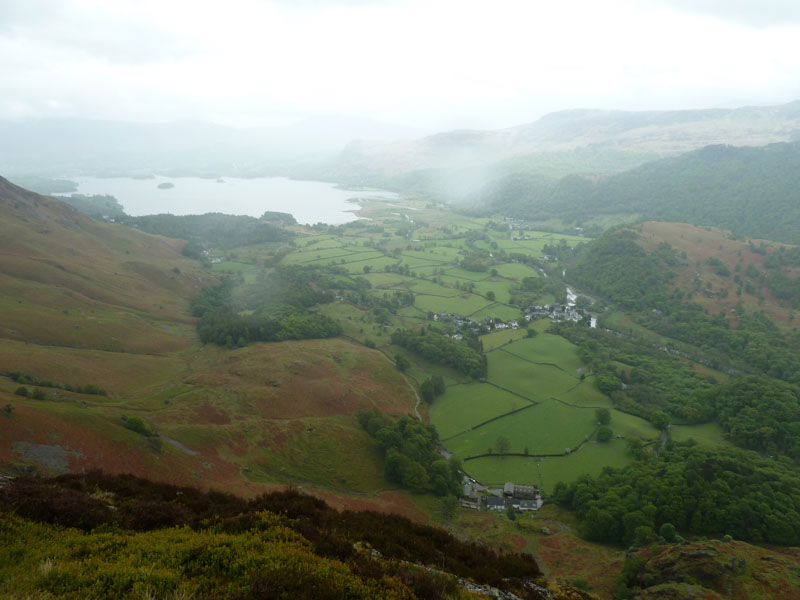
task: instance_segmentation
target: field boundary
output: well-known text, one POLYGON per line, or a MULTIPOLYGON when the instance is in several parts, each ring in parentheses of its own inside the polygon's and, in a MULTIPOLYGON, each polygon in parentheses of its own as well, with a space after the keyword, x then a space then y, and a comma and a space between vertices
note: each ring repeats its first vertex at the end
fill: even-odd
POLYGON ((465 457, 461 459, 464 462, 481 458, 498 457, 509 457, 536 458, 558 458, 572 455, 580 451, 586 444, 592 442, 591 438, 595 436, 599 427, 596 427, 594 431, 573 450, 569 452, 558 453, 554 454, 544 454, 504 453, 506 454, 492 453, 485 453, 478 455, 465 457))
POLYGON ((532 408, 539 404, 531 401, 529 405, 491 418, 476 425, 446 438, 443 438, 439 441, 444 442, 464 434, 482 427, 497 420, 532 408))
MULTIPOLYGON (((505 350, 504 346, 508 345, 510 342, 497 348, 490 352, 501 350, 514 357, 529 363, 542 366, 549 366, 554 367, 571 377, 579 379, 560 366, 554 363, 533 361, 505 350)), ((577 383, 574 387, 567 391, 570 391, 576 387, 577 387, 577 383)))

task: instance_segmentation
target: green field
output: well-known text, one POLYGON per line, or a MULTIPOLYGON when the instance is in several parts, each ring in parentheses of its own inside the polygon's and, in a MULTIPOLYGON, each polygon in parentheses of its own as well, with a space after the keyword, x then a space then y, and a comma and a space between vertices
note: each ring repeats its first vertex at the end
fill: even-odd
POLYGON ((598 390, 594 382, 594 377, 589 377, 580 382, 578 386, 566 393, 558 396, 558 398, 566 403, 582 407, 606 407, 611 408, 613 405, 609 397, 598 390))
MULTIPOLYGON (((524 453, 526 448, 530 454, 558 454, 577 447, 593 433, 597 426, 593 410, 569 407, 553 400, 548 400, 536 406, 491 422, 481 427, 455 437, 444 443, 447 449, 462 458, 483 454, 494 448, 498 438, 507 437, 511 443, 509 453, 524 453)), ((524 401, 520 398, 520 408, 524 401)))
POLYGON ((583 368, 583 364, 577 354, 577 347, 567 340, 559 336, 550 334, 543 334, 535 337, 526 339, 503 350, 523 359, 536 363, 552 363, 556 364, 571 375, 579 375, 579 371, 583 368))
POLYGON ((368 266, 374 271, 380 271, 386 268, 387 266, 397 264, 398 260, 381 255, 379 256, 366 259, 355 259, 342 265, 350 274, 364 275, 364 266, 368 266))
POLYGON ((519 457, 487 457, 468 461, 463 464, 466 473, 483 484, 502 484, 507 481, 514 481, 520 483, 532 483, 540 486, 544 493, 551 493, 557 481, 571 482, 583 475, 598 476, 606 465, 621 469, 633 460, 623 440, 614 440, 604 444, 593 442, 588 443, 575 453, 562 457, 533 458, 519 457))
POLYGON ((500 275, 511 279, 520 280, 526 277, 538 277, 540 276, 537 270, 531 267, 521 263, 504 263, 495 267, 500 275))
POLYGON ((447 438, 462 432, 487 420, 527 406, 529 402, 484 382, 449 387, 443 395, 435 400, 429 411, 431 423, 436 426, 441 438, 447 438))
MULTIPOLYGON (((516 357, 503 350, 499 350, 488 354, 488 381, 511 390, 536 401, 543 401, 553 397, 560 397, 580 382, 577 378, 571 376, 556 366, 534 364, 516 357)), ((515 342, 512 346, 523 342, 515 342)))
POLYGON ((413 280, 411 287, 412 291, 416 294, 425 295, 441 296, 450 298, 461 294, 463 292, 451 287, 447 287, 425 280, 413 280))
POLYGON ((616 410, 611 410, 612 417, 609 426, 615 435, 619 435, 626 438, 637 437, 646 440, 654 440, 660 438, 660 432, 647 421, 645 419, 616 410))
POLYGON ((489 302, 489 305, 469 315, 467 315, 477 320, 481 320, 486 317, 499 318, 505 321, 513 319, 520 319, 521 315, 521 311, 517 308, 495 302, 495 303, 489 302))
POLYGON ((523 329, 506 329, 504 330, 496 331, 480 336, 480 340, 486 353, 490 352, 515 340, 524 339, 527 335, 527 331, 523 329))
POLYGON ((318 244, 324 241, 328 240, 333 239, 333 236, 325 234, 327 235, 322 235, 302 237, 298 237, 294 240, 296 247, 303 248, 318 244))
POLYGON ((730 444, 724 438, 724 430, 715 422, 697 425, 673 425, 669 430, 669 435, 671 439, 677 442, 684 442, 690 439, 693 439, 703 446, 717 446, 723 444, 730 444))
POLYGON ((446 275, 469 281, 481 281, 491 276, 488 272, 476 272, 467 270, 460 267, 451 267, 446 270, 446 275))
POLYGON ((424 295, 415 296, 415 306, 425 312, 430 311, 435 313, 448 312, 468 316, 478 311, 482 308, 493 304, 482 297, 472 294, 464 294, 454 297, 447 297, 424 295))
MULTIPOLYGON (((494 293, 497 302, 506 303, 510 302, 510 293, 509 289, 511 285, 510 281, 499 278, 491 278, 475 283, 474 291, 484 296, 490 291, 494 293)), ((519 313, 518 308, 516 313, 519 313)))
POLYGON ((386 288, 397 287, 401 284, 413 281, 413 278, 401 274, 385 272, 369 272, 371 273, 361 275, 366 279, 367 279, 374 288, 386 288))

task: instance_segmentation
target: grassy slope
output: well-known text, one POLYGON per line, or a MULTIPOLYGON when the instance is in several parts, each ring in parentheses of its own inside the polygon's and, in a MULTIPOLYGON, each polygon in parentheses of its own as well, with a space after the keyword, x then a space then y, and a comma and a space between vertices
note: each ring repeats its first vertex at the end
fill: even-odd
POLYGON ((214 281, 197 263, 180 256, 181 242, 94 221, 57 201, 26 192, 0 179, 0 373, 19 371, 57 382, 84 385, 90 383, 106 388, 110 396, 90 396, 44 387, 46 400, 25 399, 13 394, 19 385, 0 375, 0 405, 13 404, 14 416, 4 421, 0 438, 0 461, 58 471, 100 467, 112 472, 134 472, 177 483, 221 487, 250 495, 273 483, 300 481, 340 494, 344 489, 374 496, 374 508, 389 508, 421 518, 406 501, 380 489, 387 487, 376 450, 351 416, 360 409, 376 406, 395 417, 413 411, 414 395, 402 377, 382 355, 342 339, 255 345, 230 352, 198 345, 187 303, 200 287, 214 281), (161 434, 159 450, 153 442, 122 427, 122 415, 137 415, 161 434))

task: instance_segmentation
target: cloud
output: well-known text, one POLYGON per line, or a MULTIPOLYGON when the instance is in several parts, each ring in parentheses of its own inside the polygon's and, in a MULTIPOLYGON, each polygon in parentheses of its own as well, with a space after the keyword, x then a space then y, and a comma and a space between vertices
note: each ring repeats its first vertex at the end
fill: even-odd
POLYGON ((189 48, 167 30, 151 20, 147 14, 138 13, 123 2, 106 3, 88 0, 66 2, 55 0, 28 0, 23 2, 13 1, 0 4, 0 35, 14 39, 29 40, 33 46, 50 47, 66 54, 65 58, 78 53, 96 59, 122 64, 143 64, 163 61, 186 55, 189 48))
POLYGON ((794 0, 655 0, 659 3, 684 12, 708 16, 718 20, 755 28, 779 27, 796 25, 800 24, 800 3, 794 0))
POLYGON ((198 0, 1 0, 0 5, 0 117, 27 115, 93 117, 124 120, 211 120, 234 125, 276 124, 321 113, 349 114, 430 128, 507 126, 530 121, 548 111, 577 107, 633 109, 687 108, 739 104, 776 104, 800 97, 800 56, 796 51, 800 28, 796 25, 771 28, 748 27, 687 9, 689 0, 617 0, 613 7, 594 1, 532 2, 528 0, 393 0, 381 3, 352 0, 279 0, 228 0, 224 3, 198 0))

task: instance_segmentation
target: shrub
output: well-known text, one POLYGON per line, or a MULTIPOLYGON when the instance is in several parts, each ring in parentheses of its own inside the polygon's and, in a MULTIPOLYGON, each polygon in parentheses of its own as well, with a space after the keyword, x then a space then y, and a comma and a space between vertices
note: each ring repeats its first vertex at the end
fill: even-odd
POLYGON ((123 416, 122 419, 124 427, 130 430, 150 438, 154 433, 146 424, 143 419, 137 416, 123 416))

